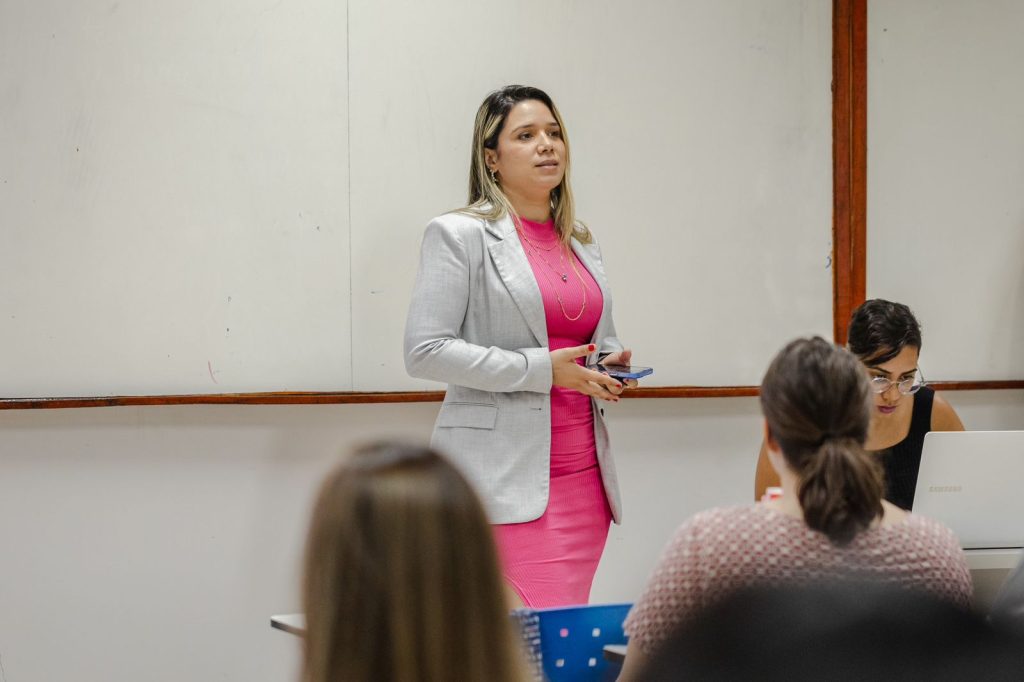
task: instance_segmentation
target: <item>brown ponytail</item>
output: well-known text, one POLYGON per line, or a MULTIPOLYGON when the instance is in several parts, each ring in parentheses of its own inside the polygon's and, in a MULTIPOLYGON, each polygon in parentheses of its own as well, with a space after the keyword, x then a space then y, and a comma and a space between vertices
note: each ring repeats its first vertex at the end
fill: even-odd
POLYGON ((826 440, 814 455, 806 459, 807 465, 801 476, 799 499, 806 523, 811 528, 825 533, 834 544, 847 545, 858 533, 867 528, 882 513, 881 500, 883 487, 881 470, 876 461, 865 453, 860 442, 850 438, 826 440))
POLYGON ((761 404, 770 432, 779 445, 788 465, 800 479, 799 500, 807 526, 827 535, 833 544, 845 546, 882 514, 883 476, 877 461, 863 449, 870 420, 870 393, 866 375, 860 362, 847 351, 817 337, 792 341, 775 357, 762 382, 761 404))

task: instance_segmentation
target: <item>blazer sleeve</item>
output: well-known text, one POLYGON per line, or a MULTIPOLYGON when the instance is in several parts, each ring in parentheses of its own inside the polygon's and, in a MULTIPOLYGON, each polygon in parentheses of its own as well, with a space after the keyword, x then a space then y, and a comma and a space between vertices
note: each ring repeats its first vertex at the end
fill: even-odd
POLYGON ((460 336, 473 293, 471 286, 472 257, 456 226, 441 219, 436 219, 427 226, 421 249, 420 263, 406 324, 404 344, 406 370, 411 376, 494 392, 528 391, 546 393, 551 390, 552 372, 549 351, 545 347, 524 348, 512 350, 469 343, 460 336))

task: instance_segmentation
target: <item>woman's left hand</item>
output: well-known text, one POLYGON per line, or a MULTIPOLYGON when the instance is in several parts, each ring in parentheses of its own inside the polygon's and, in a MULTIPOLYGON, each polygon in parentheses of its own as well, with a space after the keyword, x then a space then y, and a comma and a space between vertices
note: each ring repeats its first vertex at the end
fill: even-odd
MULTIPOLYGON (((608 365, 618 365, 629 366, 631 360, 632 350, 627 348, 621 351, 609 354, 601 360, 601 364, 608 365)), ((635 379, 623 379, 623 385, 627 388, 636 388, 639 382, 635 379)))

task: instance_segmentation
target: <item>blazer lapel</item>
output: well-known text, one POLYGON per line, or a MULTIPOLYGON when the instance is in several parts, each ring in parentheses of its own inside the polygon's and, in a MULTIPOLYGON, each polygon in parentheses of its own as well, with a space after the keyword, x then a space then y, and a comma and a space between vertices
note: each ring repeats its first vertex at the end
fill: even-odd
POLYGON ((485 221, 486 229, 498 239, 489 245, 488 249, 497 270, 511 296, 523 315, 531 331, 542 346, 548 346, 548 339, 545 315, 540 290, 535 277, 518 238, 511 218, 507 215, 494 222, 485 221))

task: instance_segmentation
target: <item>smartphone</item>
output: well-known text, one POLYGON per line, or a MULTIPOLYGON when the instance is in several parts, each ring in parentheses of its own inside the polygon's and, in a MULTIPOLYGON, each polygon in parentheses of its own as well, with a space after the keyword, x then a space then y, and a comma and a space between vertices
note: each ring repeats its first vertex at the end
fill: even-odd
POLYGON ((607 374, 612 377, 619 379, 638 379, 649 375, 653 373, 653 368, 647 367, 616 365, 592 364, 587 368, 607 374))

